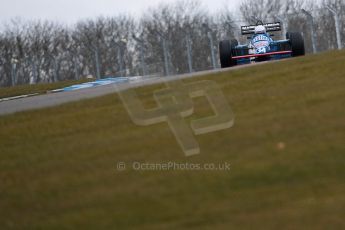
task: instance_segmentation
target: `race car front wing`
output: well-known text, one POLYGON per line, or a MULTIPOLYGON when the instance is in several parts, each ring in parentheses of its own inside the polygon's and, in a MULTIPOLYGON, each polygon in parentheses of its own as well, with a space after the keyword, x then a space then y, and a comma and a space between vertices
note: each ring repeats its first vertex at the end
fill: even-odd
POLYGON ((247 59, 257 57, 271 56, 275 55, 279 55, 292 54, 292 51, 279 51, 275 52, 271 52, 263 54, 251 54, 239 56, 235 56, 231 57, 233 60, 243 59, 247 59))

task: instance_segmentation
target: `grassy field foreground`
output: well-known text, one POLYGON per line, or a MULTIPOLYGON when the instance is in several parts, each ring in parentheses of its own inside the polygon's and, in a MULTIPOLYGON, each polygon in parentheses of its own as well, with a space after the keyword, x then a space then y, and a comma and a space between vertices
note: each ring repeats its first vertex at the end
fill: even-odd
MULTIPOLYGON (((144 127, 133 125, 117 94, 68 104, 57 107, 0 117, 0 229, 222 229, 345 229, 345 52, 333 52, 323 54, 251 67, 186 81, 187 82, 209 79, 219 84, 236 116, 234 127, 219 132, 196 136, 201 148, 201 154, 193 157, 185 157, 166 123, 144 127), (231 171, 136 171, 129 168, 135 161, 153 163, 231 163, 231 171), (119 162, 127 163, 127 170, 120 171, 115 168, 119 162)), ((186 121, 211 113, 206 99, 195 99, 196 112, 186 121)), ((164 86, 160 85, 138 89, 138 93, 147 106, 153 106, 152 90, 164 86)))

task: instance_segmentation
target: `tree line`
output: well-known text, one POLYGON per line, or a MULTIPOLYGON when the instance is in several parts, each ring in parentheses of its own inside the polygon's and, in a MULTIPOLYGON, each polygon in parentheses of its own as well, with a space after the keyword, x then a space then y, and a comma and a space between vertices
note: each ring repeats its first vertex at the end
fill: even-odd
POLYGON ((22 84, 34 84, 42 82, 53 82, 71 79, 79 79, 91 76, 95 78, 102 78, 108 76, 163 75, 178 74, 209 69, 218 67, 218 41, 227 38, 232 39, 236 38, 243 44, 247 40, 240 35, 240 25, 256 23, 257 18, 266 22, 283 20, 286 31, 302 31, 306 42, 307 52, 312 52, 311 35, 311 29, 307 16, 302 13, 302 9, 312 13, 314 20, 312 25, 315 32, 317 51, 323 51, 337 48, 335 21, 334 16, 326 6, 335 9, 340 19, 340 26, 341 36, 345 42, 345 2, 341 0, 325 0, 320 3, 307 0, 244 0, 237 9, 227 6, 215 13, 211 13, 196 0, 185 0, 170 4, 163 3, 146 11, 139 20, 128 15, 119 15, 112 17, 99 17, 95 19, 82 20, 70 27, 56 22, 46 21, 23 21, 17 18, 6 24, 4 28, 0 33, 0 86, 8 86, 22 84))

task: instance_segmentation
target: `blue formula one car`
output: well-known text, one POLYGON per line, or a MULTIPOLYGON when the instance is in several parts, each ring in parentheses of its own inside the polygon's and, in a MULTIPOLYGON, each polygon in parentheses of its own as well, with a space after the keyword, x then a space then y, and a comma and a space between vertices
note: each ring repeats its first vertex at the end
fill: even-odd
POLYGON ((226 68, 238 65, 265 61, 276 60, 293 57, 301 56, 305 55, 304 39, 301 33, 297 32, 287 32, 286 39, 276 41, 272 39, 273 35, 271 32, 281 31, 281 22, 273 23, 269 23, 265 24, 260 21, 255 25, 245 26, 241 26, 241 33, 246 36, 251 35, 248 39, 251 41, 246 45, 239 45, 238 41, 234 39, 232 40, 224 40, 219 43, 219 48, 221 67, 226 68))

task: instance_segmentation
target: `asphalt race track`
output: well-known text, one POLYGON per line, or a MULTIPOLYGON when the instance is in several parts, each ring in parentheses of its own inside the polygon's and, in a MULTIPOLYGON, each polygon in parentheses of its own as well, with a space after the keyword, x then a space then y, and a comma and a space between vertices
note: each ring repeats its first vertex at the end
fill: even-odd
MULTIPOLYGON (((65 92, 53 93, 35 96, 0 102, 0 115, 5 115, 28 110, 39 109, 59 105, 70 102, 97 97, 136 87, 155 84, 180 79, 195 77, 200 77, 206 75, 219 73, 229 71, 229 69, 216 69, 218 70, 203 71, 190 74, 186 74, 167 77, 159 77, 143 80, 145 81, 138 81, 128 82, 117 84, 113 84, 91 88, 77 90, 73 91, 65 92)), ((244 66, 239 66, 231 68, 231 70, 241 68, 245 68, 253 65, 246 65, 244 66)), ((262 63, 256 63, 254 65, 264 64, 262 63)))
POLYGON ((0 102, 0 115, 5 115, 28 110, 37 109, 59 105, 70 102, 93 98, 113 93, 130 88, 154 84, 178 79, 182 78, 186 78, 205 75, 220 72, 225 70, 215 70, 209 71, 199 72, 191 74, 181 75, 166 77, 162 77, 150 79, 143 81, 128 82, 117 84, 113 84, 91 88, 77 90, 73 91, 53 93, 41 95, 0 102))

